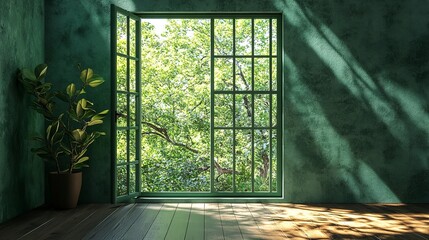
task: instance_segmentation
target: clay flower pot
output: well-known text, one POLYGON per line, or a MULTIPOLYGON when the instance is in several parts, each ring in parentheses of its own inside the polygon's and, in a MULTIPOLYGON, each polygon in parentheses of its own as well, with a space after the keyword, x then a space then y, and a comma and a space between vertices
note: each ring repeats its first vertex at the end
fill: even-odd
POLYGON ((76 207, 79 197, 81 189, 82 181, 82 172, 64 173, 50 172, 50 179, 52 202, 54 208, 61 209, 71 209, 76 207))

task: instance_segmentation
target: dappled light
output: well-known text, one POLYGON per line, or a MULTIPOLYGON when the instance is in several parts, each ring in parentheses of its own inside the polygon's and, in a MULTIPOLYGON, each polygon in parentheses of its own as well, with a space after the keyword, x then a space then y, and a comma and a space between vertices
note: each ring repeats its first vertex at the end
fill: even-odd
POLYGON ((268 204, 268 209, 275 213, 277 226, 291 238, 299 237, 317 239, 359 239, 363 238, 390 239, 424 239, 429 236, 429 215, 425 209, 421 206, 415 205, 411 206, 403 205, 365 205, 361 204, 339 205, 326 205, 322 204, 316 205, 290 204, 268 204))

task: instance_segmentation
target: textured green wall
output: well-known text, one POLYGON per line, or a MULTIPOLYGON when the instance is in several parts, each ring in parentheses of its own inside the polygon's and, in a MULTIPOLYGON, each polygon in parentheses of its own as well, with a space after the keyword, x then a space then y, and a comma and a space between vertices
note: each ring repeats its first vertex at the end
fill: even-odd
POLYGON ((41 205, 44 201, 44 171, 43 162, 29 152, 32 145, 31 138, 43 130, 43 120, 33 110, 29 110, 30 101, 23 93, 23 89, 19 87, 16 77, 17 69, 26 66, 32 67, 36 64, 44 61, 44 5, 43 0, 29 0, 23 1, 3 0, 0 9, 0 223, 17 215, 27 210, 41 205))
MULTIPOLYGON (((109 80, 110 72, 110 3, 134 11, 273 11, 284 13, 284 144, 285 202, 429 202, 429 132, 427 128, 429 121, 428 86, 423 83, 428 82, 429 5, 417 0, 406 1, 394 0, 359 1, 355 0, 262 0, 258 1, 236 0, 201 1, 197 0, 123 1, 96 0, 92 1, 60 1, 46 0, 46 55, 51 73, 57 75, 58 82, 76 77, 74 65, 79 62, 94 69, 109 80)), ((103 138, 92 152, 91 166, 85 173, 82 201, 107 202, 111 197, 110 138, 103 138)), ((107 82, 95 93, 102 108, 110 106, 110 86, 107 82)), ((103 130, 109 131, 110 122, 103 130)))

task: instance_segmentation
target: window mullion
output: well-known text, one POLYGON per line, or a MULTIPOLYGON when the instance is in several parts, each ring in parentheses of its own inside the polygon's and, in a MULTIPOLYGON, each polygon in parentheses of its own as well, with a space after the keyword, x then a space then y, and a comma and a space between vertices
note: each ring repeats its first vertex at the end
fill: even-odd
POLYGON ((252 164, 251 171, 251 189, 252 193, 255 192, 254 186, 255 178, 255 170, 254 172, 255 164, 255 148, 254 144, 255 132, 255 128, 254 130, 255 124, 254 122, 255 118, 255 112, 254 103, 255 99, 254 88, 254 76, 255 72, 254 63, 254 57, 255 53, 254 50, 255 34, 254 27, 255 29, 254 22, 254 18, 252 18, 251 23, 251 28, 252 26, 251 33, 251 57, 252 55, 251 62, 251 92, 252 90, 251 98, 252 96, 251 105, 251 124, 252 128, 251 133, 251 160, 252 164))
POLYGON ((210 173, 211 177, 210 178, 210 185, 211 193, 215 192, 214 186, 215 172, 214 165, 215 167, 214 160, 214 110, 215 112, 214 105, 214 36, 214 18, 211 18, 210 24, 211 26, 210 31, 211 53, 211 57, 210 55, 211 61, 210 60, 211 70, 210 92, 211 99, 210 104, 211 111, 210 118, 210 133, 211 131, 210 138, 211 136, 210 145, 211 145, 210 149, 210 160, 211 158, 210 173))
POLYGON ((233 142, 232 150, 233 156, 233 192, 236 193, 236 151, 235 147, 236 143, 236 128, 235 130, 236 124, 236 118, 235 120, 236 114, 236 90, 235 92, 236 84, 236 56, 235 58, 236 50, 236 18, 234 18, 233 21, 233 50, 233 70, 232 68, 233 74, 233 103, 233 124, 232 122, 233 130, 232 128, 233 142))
MULTIPOLYGON (((270 94, 269 101, 270 101, 269 106, 270 106, 269 113, 269 124, 270 128, 269 133, 269 188, 271 193, 272 191, 272 105, 273 101, 272 100, 273 96, 274 95, 270 94)), ((272 55, 272 20, 270 17, 269 24, 269 56, 270 54, 269 63, 269 79, 270 91, 272 91, 272 84, 273 86, 272 79, 272 63, 273 59, 271 55, 272 55)))

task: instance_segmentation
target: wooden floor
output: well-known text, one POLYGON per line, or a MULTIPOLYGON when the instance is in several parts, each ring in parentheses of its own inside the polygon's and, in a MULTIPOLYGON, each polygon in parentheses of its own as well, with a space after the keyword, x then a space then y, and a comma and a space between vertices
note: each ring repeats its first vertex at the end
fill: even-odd
POLYGON ((366 205, 362 204, 340 205, 266 204, 250 203, 246 204, 212 203, 188 203, 142 204, 102 205, 98 204, 80 205, 77 209, 62 211, 40 208, 0 225, 0 239, 29 239, 33 240, 48 239, 151 239, 170 239, 174 240, 189 239, 201 240, 206 239, 356 239, 429 239, 429 204, 419 205, 366 205))

